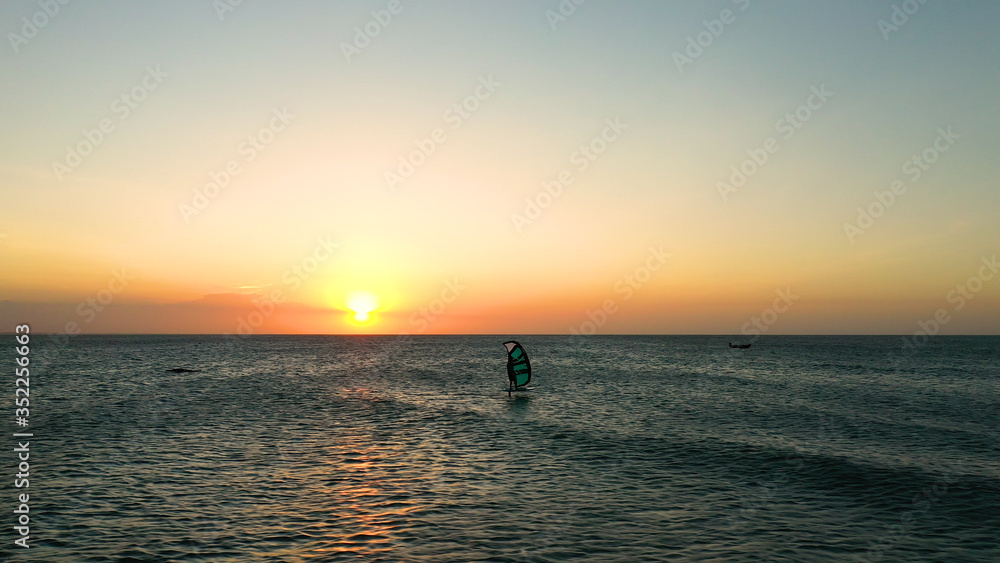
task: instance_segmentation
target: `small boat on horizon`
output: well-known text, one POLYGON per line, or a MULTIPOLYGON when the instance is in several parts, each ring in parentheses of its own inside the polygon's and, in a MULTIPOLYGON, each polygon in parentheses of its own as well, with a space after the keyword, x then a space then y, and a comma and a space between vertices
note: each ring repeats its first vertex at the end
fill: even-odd
POLYGON ((729 348, 740 349, 747 349, 751 347, 753 343, 747 344, 737 344, 735 345, 731 342, 728 344, 729 348))

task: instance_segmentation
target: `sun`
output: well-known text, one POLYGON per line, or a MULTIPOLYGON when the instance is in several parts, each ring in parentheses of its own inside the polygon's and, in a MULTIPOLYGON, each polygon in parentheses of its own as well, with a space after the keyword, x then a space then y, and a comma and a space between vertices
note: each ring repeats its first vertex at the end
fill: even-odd
POLYGON ((371 317, 370 313, 376 309, 378 304, 378 298, 369 292, 354 292, 348 296, 346 303, 347 307, 354 313, 353 318, 359 322, 367 322, 371 317))

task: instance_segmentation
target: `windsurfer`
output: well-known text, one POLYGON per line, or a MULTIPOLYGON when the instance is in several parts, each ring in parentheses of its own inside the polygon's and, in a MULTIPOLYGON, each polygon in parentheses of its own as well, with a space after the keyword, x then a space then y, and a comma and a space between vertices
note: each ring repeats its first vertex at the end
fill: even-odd
POLYGON ((531 369, 527 355, 521 345, 514 340, 503 343, 508 352, 507 370, 509 381, 508 394, 515 390, 520 390, 530 382, 531 378, 531 369))

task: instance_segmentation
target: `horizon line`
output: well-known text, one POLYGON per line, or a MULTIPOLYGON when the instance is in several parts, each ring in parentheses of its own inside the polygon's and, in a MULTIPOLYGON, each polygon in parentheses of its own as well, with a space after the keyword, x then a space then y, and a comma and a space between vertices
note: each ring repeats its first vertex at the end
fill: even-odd
MULTIPOLYGON (((71 338, 82 336, 230 336, 243 339, 264 336, 350 336, 369 337, 373 336, 404 337, 440 336, 505 336, 513 333, 422 333, 418 334, 404 333, 258 333, 246 335, 227 333, 133 333, 96 332, 72 335, 62 332, 39 332, 27 334, 34 336, 67 336, 71 338)), ((727 337, 758 340, 769 336, 796 337, 841 337, 848 336, 911 337, 915 334, 832 333, 826 334, 802 334, 780 333, 750 336, 720 333, 716 334, 698 333, 604 333, 587 335, 566 333, 525 333, 520 336, 578 336, 586 338, 602 336, 682 336, 727 337)), ((929 338, 946 337, 996 337, 1000 334, 948 334, 924 335, 929 338)), ((5 330, 0 336, 18 336, 23 335, 5 330)))

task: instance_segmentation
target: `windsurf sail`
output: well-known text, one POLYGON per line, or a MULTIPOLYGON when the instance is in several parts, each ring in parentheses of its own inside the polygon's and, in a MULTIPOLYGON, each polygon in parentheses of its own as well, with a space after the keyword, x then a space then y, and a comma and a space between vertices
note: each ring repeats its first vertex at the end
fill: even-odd
POLYGON ((527 385, 531 379, 531 367, 526 353, 521 345, 515 341, 508 341, 503 344, 506 348, 508 353, 507 370, 509 378, 515 387, 527 385))

